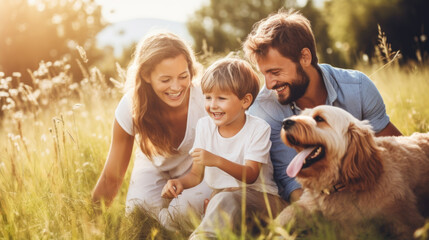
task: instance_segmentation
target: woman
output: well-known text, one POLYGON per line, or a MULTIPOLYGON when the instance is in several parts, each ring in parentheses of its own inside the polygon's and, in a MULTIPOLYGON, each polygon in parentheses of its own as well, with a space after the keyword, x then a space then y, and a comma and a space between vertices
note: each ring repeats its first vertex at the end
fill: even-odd
POLYGON ((195 62, 192 50, 178 37, 170 33, 159 33, 145 37, 137 47, 132 64, 128 69, 127 82, 130 89, 122 98, 115 112, 115 119, 111 144, 106 163, 99 179, 93 191, 93 201, 98 202, 103 199, 107 206, 111 204, 121 185, 129 163, 135 138, 138 145, 134 166, 127 195, 126 206, 127 212, 131 212, 136 206, 141 207, 159 220, 162 225, 171 230, 178 230, 177 220, 188 219, 187 215, 189 210, 193 210, 197 214, 202 214, 204 199, 209 198, 211 191, 208 186, 203 183, 189 190, 170 202, 160 196, 163 187, 169 179, 184 175, 191 168, 192 162, 189 152, 193 144, 195 133, 195 126, 198 119, 205 115, 203 96, 200 89, 193 86, 191 80, 195 74, 195 62))

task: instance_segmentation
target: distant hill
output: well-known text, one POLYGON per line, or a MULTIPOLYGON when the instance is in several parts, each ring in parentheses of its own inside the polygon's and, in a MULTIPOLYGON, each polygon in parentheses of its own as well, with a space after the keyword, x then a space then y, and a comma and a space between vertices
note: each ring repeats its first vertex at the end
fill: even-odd
POLYGON ((101 31, 97 36, 97 45, 101 48, 108 46, 112 46, 114 49, 114 54, 119 57, 122 52, 123 48, 127 47, 134 42, 138 42, 145 34, 153 30, 167 30, 176 34, 185 39, 189 44, 193 44, 193 40, 188 31, 185 23, 166 20, 158 19, 148 19, 144 18, 142 19, 135 19, 114 23, 108 26, 101 31))

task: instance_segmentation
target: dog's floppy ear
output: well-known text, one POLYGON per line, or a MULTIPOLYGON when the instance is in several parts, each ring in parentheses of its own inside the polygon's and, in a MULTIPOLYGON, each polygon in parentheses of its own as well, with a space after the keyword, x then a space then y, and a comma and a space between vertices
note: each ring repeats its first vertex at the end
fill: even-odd
POLYGON ((382 159, 380 157, 380 151, 376 145, 374 139, 374 135, 369 125, 357 123, 351 123, 348 130, 347 135, 349 139, 347 151, 343 159, 341 169, 341 180, 343 184, 347 186, 348 189, 353 190, 361 190, 367 188, 371 185, 373 185, 383 171, 382 159))

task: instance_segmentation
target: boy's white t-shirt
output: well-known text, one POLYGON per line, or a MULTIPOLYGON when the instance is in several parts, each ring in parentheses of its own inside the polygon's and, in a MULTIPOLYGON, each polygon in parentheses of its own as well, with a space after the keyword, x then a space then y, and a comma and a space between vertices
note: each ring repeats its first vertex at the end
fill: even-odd
MULTIPOLYGON (((244 126, 237 134, 229 138, 222 137, 218 132, 218 128, 209 116, 204 117, 199 120, 197 124, 195 141, 193 146, 191 152, 196 148, 200 148, 233 162, 238 164, 245 165, 245 160, 250 160, 262 163, 260 173, 256 181, 252 184, 247 184, 248 187, 257 191, 271 193, 269 194, 278 195, 278 190, 273 178, 273 169, 269 153, 271 145, 270 136, 271 128, 265 121, 254 116, 246 114, 246 121, 244 126)), ((209 186, 214 189, 221 189, 233 187, 238 187, 242 186, 243 182, 236 179, 227 173, 216 167, 206 167, 204 179, 209 186)))
MULTIPOLYGON (((179 154, 167 158, 162 156, 154 156, 152 162, 144 155, 139 146, 136 150, 135 166, 142 167, 147 164, 155 166, 160 171, 167 173, 172 178, 174 178, 182 175, 192 166, 192 159, 189 154, 189 151, 193 144, 195 136, 195 127, 199 119, 207 114, 204 108, 204 97, 200 88, 193 85, 190 86, 190 99, 188 107, 188 116, 185 136, 178 148, 179 154)), ((134 126, 132 118, 132 93, 128 92, 123 96, 118 105, 115 112, 115 116, 116 120, 123 129, 125 131, 130 135, 134 136, 134 126)))

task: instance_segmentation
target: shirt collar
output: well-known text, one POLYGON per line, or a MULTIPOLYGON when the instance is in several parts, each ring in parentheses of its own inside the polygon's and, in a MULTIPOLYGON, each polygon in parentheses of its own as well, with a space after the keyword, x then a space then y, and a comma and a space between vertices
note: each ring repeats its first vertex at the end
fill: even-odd
MULTIPOLYGON (((319 65, 321 74, 327 91, 327 97, 326 102, 325 104, 329 105, 333 105, 334 102, 337 98, 337 92, 336 92, 332 83, 334 80, 333 78, 324 67, 323 65, 319 65)), ((290 105, 291 110, 295 113, 293 114, 298 114, 302 111, 296 104, 296 102, 291 102, 290 105)))
POLYGON ((329 105, 333 105, 334 102, 337 98, 337 92, 336 92, 332 83, 334 80, 333 76, 331 76, 325 67, 326 67, 325 65, 321 65, 319 64, 320 69, 323 81, 324 81, 327 92, 327 97, 326 104, 329 105))

